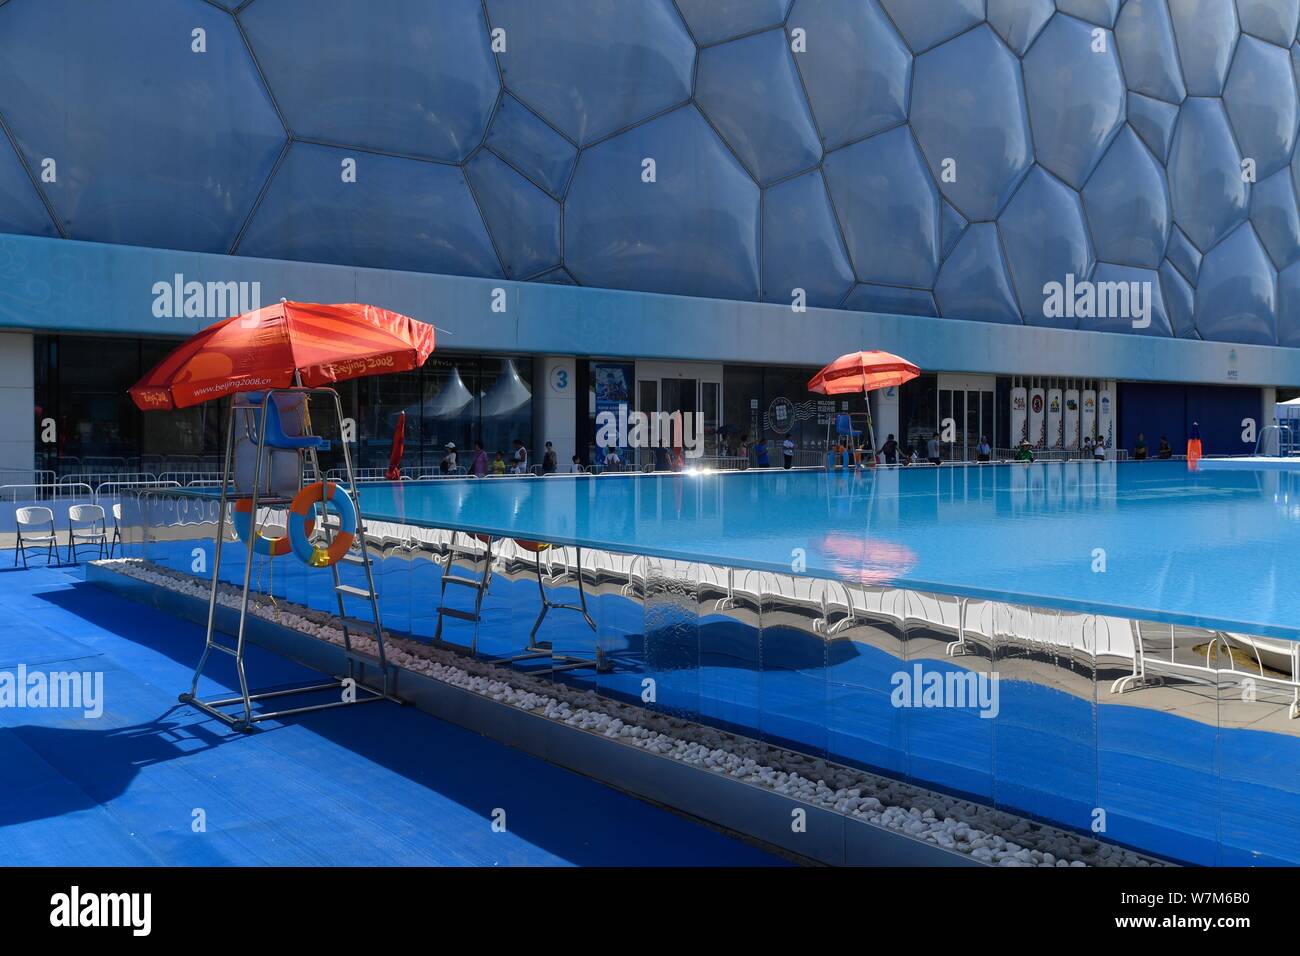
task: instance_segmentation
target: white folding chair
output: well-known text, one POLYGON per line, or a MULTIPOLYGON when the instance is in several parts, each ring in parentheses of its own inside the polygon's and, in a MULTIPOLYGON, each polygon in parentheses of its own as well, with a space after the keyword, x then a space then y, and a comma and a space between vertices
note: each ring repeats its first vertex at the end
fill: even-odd
POLYGON ((108 540, 105 511, 102 506, 94 504, 75 504, 68 507, 69 528, 68 557, 69 563, 76 562, 78 547, 88 544, 97 544, 99 548, 99 558, 104 558, 108 540))
POLYGON ((108 554, 109 559, 113 558, 115 548, 121 545, 121 536, 120 529, 122 517, 121 503, 114 503, 111 508, 111 512, 114 522, 114 527, 111 541, 109 545, 108 554))
POLYGON ((21 553, 24 570, 28 567, 26 548, 29 544, 38 547, 45 544, 47 551, 47 564, 54 564, 57 559, 57 536, 55 531, 53 511, 49 508, 41 506, 27 506, 16 509, 16 518, 17 536, 14 563, 16 568, 21 553))

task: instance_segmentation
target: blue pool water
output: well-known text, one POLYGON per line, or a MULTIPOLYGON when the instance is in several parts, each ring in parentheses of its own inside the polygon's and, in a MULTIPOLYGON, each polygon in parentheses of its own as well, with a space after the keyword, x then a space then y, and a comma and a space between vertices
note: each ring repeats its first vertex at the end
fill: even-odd
POLYGON ((1069 462, 839 474, 750 470, 746 473, 439 481, 365 484, 361 511, 373 518, 789 573, 800 560, 807 574, 871 584, 884 584, 1300 639, 1300 576, 1291 571, 1300 549, 1300 475, 1275 472, 1190 472, 1182 462, 1069 462))

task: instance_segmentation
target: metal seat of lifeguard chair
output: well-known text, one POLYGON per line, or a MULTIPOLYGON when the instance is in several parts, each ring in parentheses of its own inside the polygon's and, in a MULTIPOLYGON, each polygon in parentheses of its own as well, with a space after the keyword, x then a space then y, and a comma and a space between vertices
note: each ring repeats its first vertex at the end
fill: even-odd
POLYGON ((847 413, 841 413, 837 415, 835 428, 837 437, 847 436, 854 438, 861 436, 862 430, 853 430, 851 416, 847 413))

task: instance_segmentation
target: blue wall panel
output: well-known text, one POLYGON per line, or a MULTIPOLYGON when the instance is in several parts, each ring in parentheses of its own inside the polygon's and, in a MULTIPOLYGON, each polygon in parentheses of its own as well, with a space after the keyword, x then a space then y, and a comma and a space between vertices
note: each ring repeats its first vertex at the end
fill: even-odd
POLYGON ((1261 397, 1258 389, 1226 386, 1174 385, 1128 382, 1120 382, 1118 393, 1119 437, 1121 447, 1132 450, 1138 433, 1144 433, 1150 456, 1154 458, 1162 434, 1167 437, 1175 455, 1184 454, 1192 423, 1198 423, 1202 441, 1203 453, 1217 455, 1253 453, 1254 444, 1242 442, 1243 420, 1251 419, 1260 425, 1261 397))

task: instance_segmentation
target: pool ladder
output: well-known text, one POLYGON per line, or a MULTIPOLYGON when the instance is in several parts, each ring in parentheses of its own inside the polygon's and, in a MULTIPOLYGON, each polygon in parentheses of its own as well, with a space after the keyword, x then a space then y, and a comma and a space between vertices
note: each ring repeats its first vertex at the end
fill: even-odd
MULTIPOLYGON (((473 623, 469 654, 476 657, 483 602, 491 583, 494 558, 493 549, 497 539, 488 535, 470 534, 471 538, 485 545, 483 553, 467 552, 456 546, 455 531, 442 564, 440 599, 433 641, 439 646, 453 648, 442 636, 446 617, 473 623), (449 585, 472 589, 475 593, 473 611, 447 606, 447 590, 449 585), (469 558, 471 563, 483 562, 482 573, 476 577, 453 572, 458 558, 469 558)), ((498 665, 508 666, 520 662, 550 659, 553 665, 533 673, 551 673, 582 668, 593 668, 600 672, 608 671, 612 666, 597 643, 594 657, 589 659, 555 654, 550 641, 537 641, 537 635, 550 610, 571 610, 579 613, 593 634, 597 632, 597 627, 589 612, 582 573, 582 551, 577 548, 575 580, 580 603, 572 604, 552 600, 545 586, 548 577, 554 587, 569 578, 567 563, 563 572, 557 575, 543 574, 540 551, 546 546, 536 542, 517 542, 524 550, 532 551, 539 590, 541 607, 529 633, 528 645, 520 653, 493 661, 498 665)))
POLYGON ((441 580, 440 599, 433 642, 442 646, 449 646, 442 636, 445 621, 448 617, 473 623, 470 651, 471 656, 477 656, 477 644, 483 601, 489 587, 492 575, 494 537, 471 534, 472 539, 485 543, 485 548, 481 557, 473 553, 467 554, 456 546, 455 531, 453 536, 448 545, 445 561, 441 563, 441 580), (470 588, 475 592, 474 609, 470 611, 447 606, 447 589, 449 585, 470 588), (469 557, 475 562, 480 560, 484 563, 482 573, 478 578, 452 572, 458 557, 469 557))

